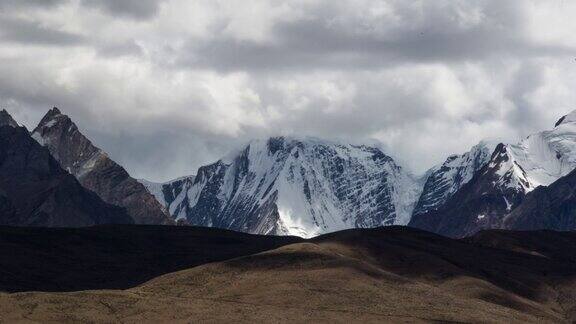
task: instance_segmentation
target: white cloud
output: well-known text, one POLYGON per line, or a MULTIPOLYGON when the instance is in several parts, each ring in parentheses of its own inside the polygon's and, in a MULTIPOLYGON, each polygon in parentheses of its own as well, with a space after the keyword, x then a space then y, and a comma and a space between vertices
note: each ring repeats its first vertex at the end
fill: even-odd
POLYGON ((391 154, 419 172, 444 159, 449 154, 466 150, 484 137, 503 137, 511 140, 538 130, 550 128, 558 117, 575 107, 576 41, 572 36, 575 25, 576 4, 566 1, 454 1, 354 0, 344 1, 318 0, 137 1, 125 2, 74 0, 29 1, 3 1, 0 10, 0 103, 31 128, 53 104, 70 114, 91 138, 136 176, 160 180, 195 172, 199 165, 211 162, 249 138, 280 134, 311 135, 361 141, 375 138, 383 142, 391 154))

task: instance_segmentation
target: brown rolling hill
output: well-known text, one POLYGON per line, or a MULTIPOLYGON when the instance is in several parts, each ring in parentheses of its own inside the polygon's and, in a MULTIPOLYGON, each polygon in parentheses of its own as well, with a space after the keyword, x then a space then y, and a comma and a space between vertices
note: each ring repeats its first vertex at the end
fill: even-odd
POLYGON ((106 226, 82 229, 58 229, 0 228, 0 283, 6 293, 0 293, 0 322, 290 322, 430 322, 555 323, 576 321, 576 234, 567 232, 514 232, 498 231, 482 232, 471 238, 456 240, 409 228, 399 227, 343 231, 308 240, 293 238, 254 236, 219 230, 195 228, 126 226, 106 226))

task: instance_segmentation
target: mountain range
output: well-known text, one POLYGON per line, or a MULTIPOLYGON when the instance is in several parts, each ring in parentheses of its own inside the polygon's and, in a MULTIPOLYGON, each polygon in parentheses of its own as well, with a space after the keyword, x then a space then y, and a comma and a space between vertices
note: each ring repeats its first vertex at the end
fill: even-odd
MULTIPOLYGON (((311 138, 298 139, 283 137, 251 142, 242 150, 208 166, 200 168, 197 176, 190 176, 163 184, 145 183, 160 201, 165 202, 173 216, 201 226, 214 226, 260 234, 288 234, 308 237, 345 228, 384 226, 393 224, 414 226, 448 236, 461 237, 471 235, 483 229, 503 228, 512 229, 545 229, 570 230, 575 228, 566 220, 555 220, 557 213, 550 212, 551 205, 539 212, 547 219, 534 220, 527 211, 534 209, 525 206, 537 200, 534 196, 550 195, 555 182, 568 176, 576 166, 576 111, 561 118, 552 129, 534 134, 514 145, 493 140, 483 141, 464 154, 449 156, 445 162, 432 168, 422 177, 412 175, 379 149, 374 147, 349 145, 311 138), (376 152, 387 158, 373 165, 374 158, 358 159, 365 151, 376 152), (387 169, 382 173, 366 171, 387 169), (343 146, 350 152, 342 155, 343 146), (264 184, 272 184, 271 189, 265 188, 264 184), (528 195, 530 200, 522 205, 528 195), (291 215, 297 215, 297 223, 291 215)), ((553 201, 566 201, 571 195, 556 197, 560 194, 556 189, 553 201)))
POLYGON ((539 229, 576 230, 572 221, 563 218, 558 212, 562 207, 557 205, 571 199, 571 191, 558 190, 564 184, 569 183, 574 176, 571 172, 576 168, 576 111, 558 120, 553 129, 533 134, 516 144, 499 144, 488 161, 474 176, 440 207, 412 217, 410 225, 419 228, 454 237, 464 237, 484 229, 500 228, 533 230, 539 229))
MULTIPOLYGON (((571 211, 572 195, 570 184, 576 176, 572 172, 576 167, 576 111, 562 117, 551 130, 536 133, 515 144, 492 141, 482 141, 468 152, 450 157, 421 176, 414 176, 378 146, 358 145, 307 137, 275 137, 253 141, 213 163, 199 168, 196 174, 163 183, 156 183, 131 177, 126 170, 90 141, 67 115, 55 108, 49 111, 31 133, 18 125, 5 110, 0 113, 0 123, 9 129, 20 129, 19 141, 34 139, 63 172, 73 176, 85 191, 94 194, 107 206, 121 209, 135 224, 177 224, 215 227, 256 234, 310 237, 345 229, 398 225, 407 225, 454 237, 469 236, 483 229, 503 228, 512 229, 545 229, 574 230, 571 211)), ((6 203, 6 215, 12 215, 18 208, 6 203)), ((74 220, 60 226, 82 226, 74 220)))

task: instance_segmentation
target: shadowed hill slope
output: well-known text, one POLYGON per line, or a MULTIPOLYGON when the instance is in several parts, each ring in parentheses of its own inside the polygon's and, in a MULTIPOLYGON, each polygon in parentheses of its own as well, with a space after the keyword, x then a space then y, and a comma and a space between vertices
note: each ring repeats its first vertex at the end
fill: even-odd
POLYGON ((200 265, 205 263, 220 261, 273 249, 282 245, 298 242, 299 238, 257 236, 216 229, 187 227, 163 226, 104 226, 71 229, 57 228, 32 228, 0 227, 0 291, 71 291, 93 289, 125 289, 135 286, 160 275, 200 265))
MULTIPOLYGON (((162 232, 166 228, 122 226, 109 226, 82 230, 74 234, 83 246, 64 244, 54 249, 82 250, 92 246, 109 246, 99 253, 108 257, 84 267, 84 271, 113 267, 116 261, 126 266, 135 259, 121 260, 134 251, 141 251, 141 257, 148 260, 132 270, 163 266, 179 259, 190 263, 189 269, 163 275, 130 289, 113 291, 107 290, 61 293, 34 293, 0 294, 0 320, 10 321, 21 320, 72 322, 96 321, 133 322, 175 321, 298 322, 306 321, 323 322, 432 322, 436 321, 525 323, 568 322, 576 320, 576 264, 573 256, 576 248, 575 233, 549 232, 482 232, 474 237, 463 240, 455 240, 413 229, 401 227, 343 231, 308 240, 254 236, 210 229, 174 228, 174 236, 162 232), (227 260, 211 263, 207 255, 216 261, 215 254, 227 260), (149 246, 154 246, 153 252, 147 253, 149 246), (554 251, 554 245, 565 251, 554 251), (234 251, 226 256, 226 249, 234 251)), ((42 240, 34 237, 32 228, 19 231, 4 227, 2 237, 11 232, 12 251, 32 241, 39 245, 42 240)), ((77 253, 68 262, 89 262, 90 257, 77 253)), ((47 269, 63 261, 48 260, 42 265, 47 269)), ((3 261, 0 270, 10 266, 10 261, 3 261)), ((72 232, 59 235, 73 236, 72 232)))

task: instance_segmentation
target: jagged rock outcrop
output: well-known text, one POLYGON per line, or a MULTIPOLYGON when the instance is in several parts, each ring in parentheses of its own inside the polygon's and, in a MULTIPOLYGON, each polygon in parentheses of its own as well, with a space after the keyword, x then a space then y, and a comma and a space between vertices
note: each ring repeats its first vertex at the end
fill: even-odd
POLYGON ((69 117, 61 113, 56 107, 47 113, 31 135, 41 144, 49 149, 52 154, 62 167, 75 176, 83 186, 93 191, 108 203, 125 208, 137 224, 173 224, 173 221, 165 210, 140 182, 130 176, 126 170, 108 157, 106 153, 92 144, 90 140, 83 135, 69 117))
MULTIPOLYGON (((124 209, 105 203, 94 193, 86 189, 71 175, 63 170, 47 149, 42 147, 32 138, 24 127, 8 126, 15 123, 3 123, 0 127, 0 224, 17 226, 76 227, 88 226, 99 224, 129 224, 133 222, 124 209)), ((2 112, 2 120, 8 120, 2 112)))

